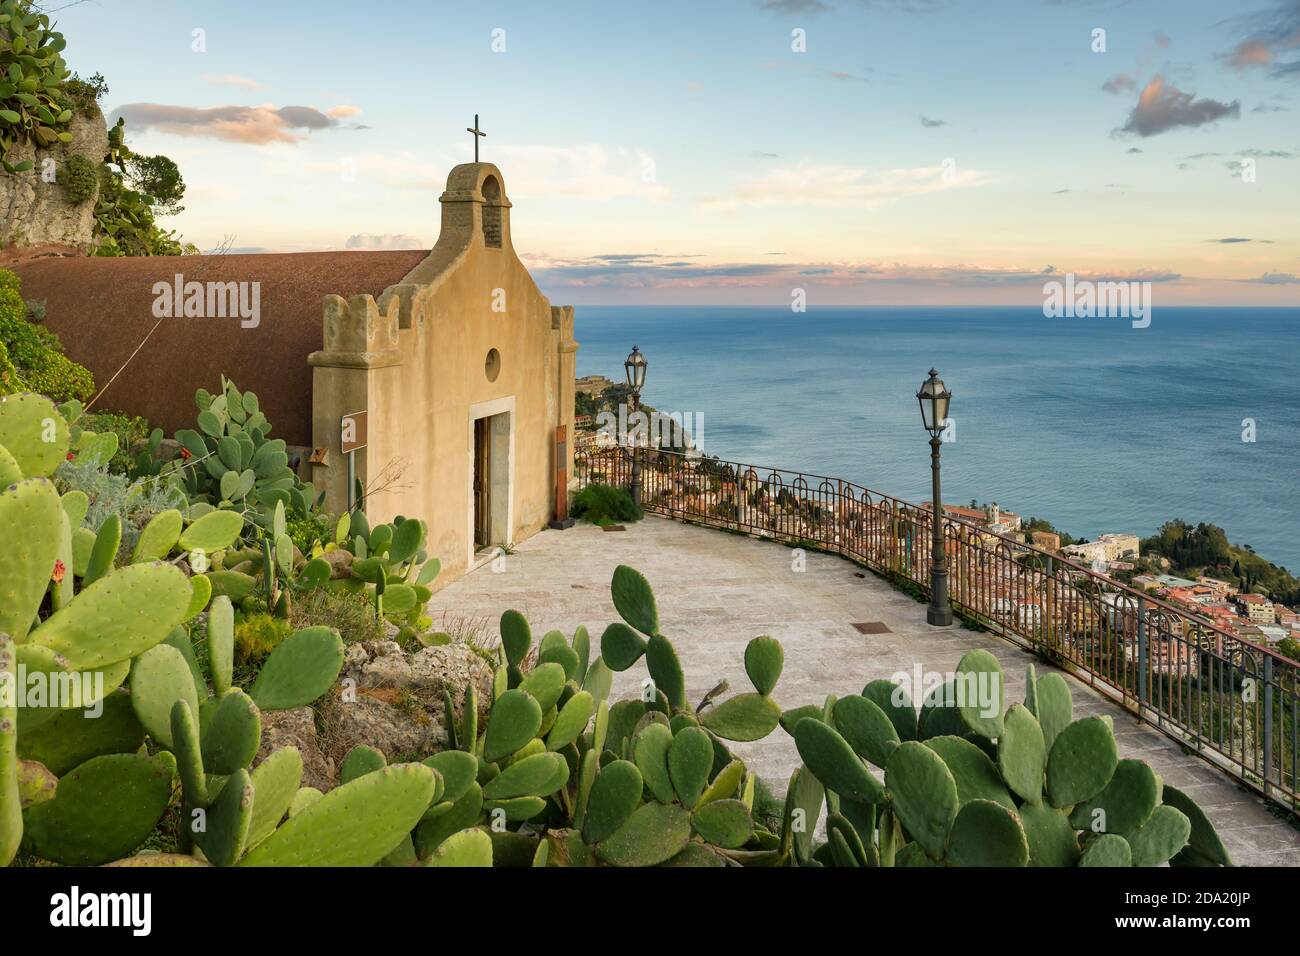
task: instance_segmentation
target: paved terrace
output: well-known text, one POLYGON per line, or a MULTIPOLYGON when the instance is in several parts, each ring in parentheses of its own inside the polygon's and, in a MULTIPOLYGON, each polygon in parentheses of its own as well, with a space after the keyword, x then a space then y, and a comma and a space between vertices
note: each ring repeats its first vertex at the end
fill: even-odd
MULTIPOLYGON (((446 628, 456 617, 475 622, 495 638, 501 611, 513 607, 526 615, 536 638, 555 627, 569 635, 585 623, 596 647, 605 625, 619 618, 608 593, 613 568, 622 562, 641 570, 655 590, 663 632, 671 638, 683 662, 689 699, 695 703, 722 678, 729 679, 732 693, 751 689, 741 661, 745 644, 756 635, 778 637, 785 649, 785 669, 773 696, 785 707, 822 702, 827 694, 857 694, 869 680, 912 671, 917 662, 928 672, 951 672, 966 650, 985 647, 999 658, 1006 676, 1007 703, 1023 699, 1025 668, 1035 658, 996 636, 959 627, 934 628, 925 623, 925 607, 845 559, 809 552, 803 572, 792 571, 792 551, 781 545, 650 516, 620 532, 606 532, 584 522, 565 532, 540 532, 506 557, 504 572, 486 566, 436 593, 429 606, 436 628, 446 628), (883 622, 889 632, 863 635, 852 623, 883 622)), ((1263 801, 1159 732, 1143 724, 1068 674, 1076 715, 1111 714, 1123 756, 1143 758, 1167 781, 1193 796, 1212 818, 1237 865, 1300 865, 1300 831, 1265 806, 1263 801)), ((780 794, 799 761, 792 739, 781 728, 762 741, 730 746, 780 794)), ((616 677, 611 699, 635 696, 646 673, 643 662, 616 677)))

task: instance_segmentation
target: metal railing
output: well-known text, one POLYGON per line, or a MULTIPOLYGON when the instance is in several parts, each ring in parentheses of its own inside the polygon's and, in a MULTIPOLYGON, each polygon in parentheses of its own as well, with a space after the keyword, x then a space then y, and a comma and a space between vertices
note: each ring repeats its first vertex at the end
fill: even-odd
MULTIPOLYGON (((1058 555, 946 515, 944 526, 951 604, 962 617, 1047 656, 1144 721, 1151 724, 1246 785, 1294 811, 1300 811, 1300 664, 1221 628, 1209 620, 1096 573, 1058 555)), ((931 554, 931 510, 840 479, 641 448, 641 499, 646 511, 689 522, 770 539, 843 556, 920 595, 928 595, 931 554)), ((599 483, 627 486, 631 477, 631 449, 621 446, 582 452, 574 463, 578 486, 599 483)))

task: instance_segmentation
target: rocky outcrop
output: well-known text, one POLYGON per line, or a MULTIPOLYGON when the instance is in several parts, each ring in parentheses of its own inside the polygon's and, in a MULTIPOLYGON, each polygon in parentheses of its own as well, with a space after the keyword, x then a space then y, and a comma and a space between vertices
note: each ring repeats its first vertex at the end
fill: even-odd
POLYGON ((303 760, 302 785, 326 791, 334 787, 336 776, 336 763, 323 752, 315 722, 315 714, 311 707, 305 706, 289 710, 277 711, 261 711, 262 731, 262 741, 255 763, 259 763, 273 752, 288 746, 297 748, 303 760))
POLYGON ((25 160, 33 160, 32 170, 14 174, 0 173, 0 247, 71 246, 84 251, 91 245, 94 225, 95 196, 73 204, 64 183, 67 159, 74 154, 83 156, 98 169, 108 151, 108 134, 102 114, 96 109, 75 115, 67 128, 73 138, 70 143, 40 149, 28 140, 14 146, 6 158, 14 166, 25 160), (46 160, 53 160, 53 182, 49 181, 46 160))
POLYGON ((325 753, 338 765, 352 747, 362 744, 377 748, 390 760, 426 756, 445 748, 448 737, 445 722, 444 690, 451 692, 454 720, 462 720, 466 686, 474 685, 479 706, 479 722, 485 721, 491 699, 493 668, 463 643, 425 648, 409 653, 392 640, 357 642, 347 647, 340 683, 322 709, 325 753))

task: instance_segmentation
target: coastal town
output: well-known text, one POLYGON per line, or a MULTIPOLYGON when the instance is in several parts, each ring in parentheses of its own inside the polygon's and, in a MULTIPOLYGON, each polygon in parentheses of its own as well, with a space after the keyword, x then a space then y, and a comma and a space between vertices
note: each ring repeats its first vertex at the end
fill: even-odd
MULTIPOLYGON (((1103 632, 1125 643, 1123 657, 1137 664, 1139 631, 1150 641, 1148 667, 1156 673, 1181 673, 1193 666, 1193 650, 1207 650, 1236 665, 1243 663, 1243 647, 1267 648, 1293 659, 1300 654, 1300 612, 1226 568, 1179 566, 1131 532, 1106 532, 1091 540, 1077 540, 1054 529, 1049 522, 971 500, 967 506, 945 503, 942 510, 951 527, 947 549, 955 593, 978 589, 980 607, 993 624, 1008 623, 1090 646, 1103 632), (1188 621, 1211 626, 1188 628, 1188 621)), ((633 446, 641 451, 645 500, 676 515, 687 515, 757 534, 830 545, 837 550, 865 540, 873 551, 903 554, 908 567, 927 561, 918 522, 906 520, 913 505, 854 495, 851 485, 811 476, 788 479, 765 468, 733 465, 700 453, 677 413, 665 415, 645 405, 628 412, 625 386, 597 374, 576 379, 575 450, 581 460, 598 469, 633 446)), ((926 500, 917 509, 926 525, 932 504, 926 500)))

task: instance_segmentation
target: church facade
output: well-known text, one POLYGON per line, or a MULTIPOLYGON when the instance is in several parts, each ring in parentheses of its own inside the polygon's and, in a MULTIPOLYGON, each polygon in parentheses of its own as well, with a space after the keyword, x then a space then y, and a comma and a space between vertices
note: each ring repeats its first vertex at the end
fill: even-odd
POLYGON ((15 264, 26 298, 46 301, 46 325, 60 336, 70 357, 90 368, 98 384, 110 383, 96 407, 142 415, 167 433, 195 425, 194 390, 216 388, 222 374, 259 396, 264 413, 301 462, 300 473, 326 492, 327 511, 347 511, 355 479, 363 485, 367 515, 376 522, 402 515, 421 518, 429 524, 429 553, 442 561, 441 586, 543 528, 555 517, 557 483, 572 472, 572 436, 576 344, 573 307, 550 305, 511 246, 510 201, 499 169, 478 162, 454 167, 441 198, 441 233, 432 251, 239 254, 162 258, 48 258, 15 264), (195 282, 208 291, 227 291, 230 309, 192 308, 186 290, 195 282), (158 290, 165 288, 170 305, 160 311, 158 290))
POLYGON ((313 479, 336 511, 347 507, 348 477, 342 452, 340 422, 357 409, 366 409, 366 443, 355 471, 366 487, 368 514, 422 516, 430 524, 430 548, 453 577, 546 526, 554 515, 556 475, 572 473, 571 442, 557 443, 557 427, 572 435, 574 412, 575 351, 573 307, 551 306, 516 255, 511 242, 510 207, 500 172, 492 164, 474 163, 453 168, 443 195, 440 238, 427 258, 380 295, 326 296, 324 306, 324 345, 307 359, 313 370, 313 447, 327 450, 324 464, 313 464, 313 479))

